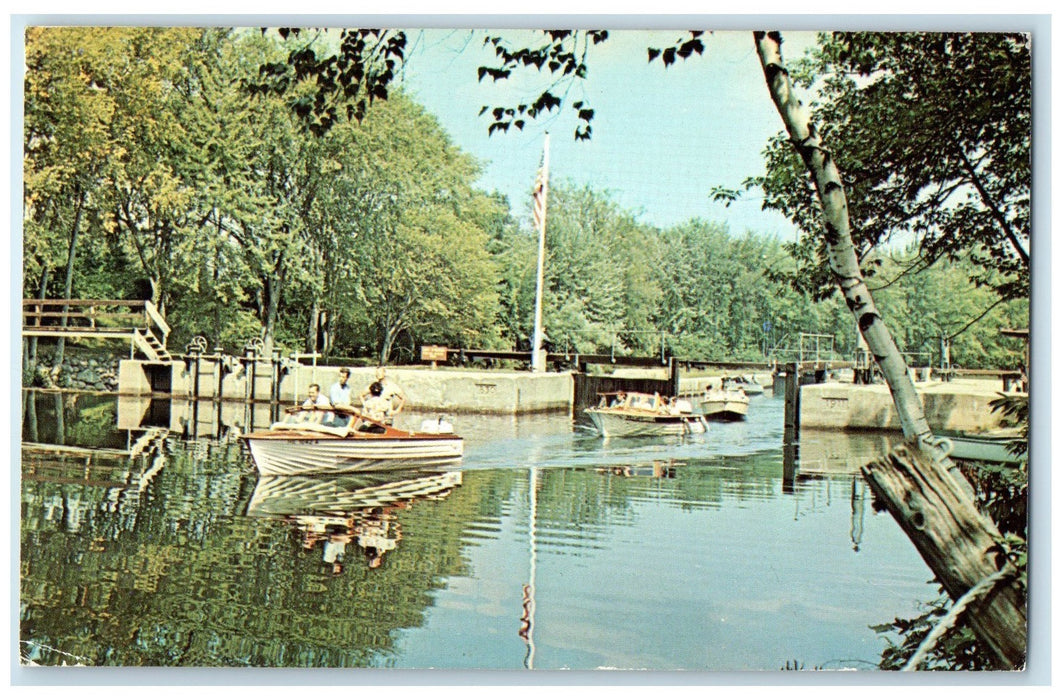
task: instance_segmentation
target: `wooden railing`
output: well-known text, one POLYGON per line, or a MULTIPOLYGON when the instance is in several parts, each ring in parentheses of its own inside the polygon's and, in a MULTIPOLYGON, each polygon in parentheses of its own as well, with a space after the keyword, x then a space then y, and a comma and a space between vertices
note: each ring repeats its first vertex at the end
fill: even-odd
POLYGON ((23 299, 23 336, 127 338, 150 359, 168 361, 170 357, 165 347, 171 328, 151 301, 66 299, 23 299))

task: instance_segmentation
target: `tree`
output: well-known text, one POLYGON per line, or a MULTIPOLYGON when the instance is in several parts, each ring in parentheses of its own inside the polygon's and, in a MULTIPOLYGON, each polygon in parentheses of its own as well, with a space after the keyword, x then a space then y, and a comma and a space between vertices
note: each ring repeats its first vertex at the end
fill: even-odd
POLYGON ((306 211, 305 251, 300 260, 307 272, 290 289, 310 313, 310 333, 315 335, 315 309, 328 314, 329 342, 333 347, 355 349, 367 343, 382 361, 387 361, 400 338, 411 347, 417 338, 426 336, 434 342, 493 338, 497 299, 493 287, 495 274, 486 251, 486 227, 501 214, 496 203, 473 189, 477 165, 453 145, 432 116, 397 92, 385 102, 377 102, 360 123, 343 121, 307 142, 317 155, 311 167, 321 174, 311 204, 306 211))
MULTIPOLYGON (((812 106, 815 120, 826 125, 840 171, 844 173, 855 242, 862 252, 897 239, 917 244, 919 268, 941 261, 971 261, 974 281, 995 291, 1003 300, 1029 297, 1031 142, 1031 57, 1028 35, 992 33, 892 33, 862 32, 821 34, 819 48, 793 71, 800 86, 815 85, 819 100, 812 106)), ((768 174, 744 183, 764 190, 766 205, 787 215, 804 230, 813 230, 820 210, 813 193, 799 176, 803 166, 783 139, 774 139, 767 152, 768 174)), ((826 250, 804 244, 792 249, 815 273, 790 280, 822 295, 832 288, 825 274, 826 250)))

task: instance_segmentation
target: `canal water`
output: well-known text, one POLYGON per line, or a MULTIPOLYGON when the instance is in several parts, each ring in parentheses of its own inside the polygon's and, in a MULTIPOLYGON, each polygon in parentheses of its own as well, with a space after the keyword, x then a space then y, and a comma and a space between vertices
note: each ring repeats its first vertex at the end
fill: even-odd
POLYGON ((898 435, 805 433, 795 469, 786 467, 782 445, 783 400, 753 396, 747 422, 712 424, 707 434, 688 437, 601 439, 568 415, 518 417, 450 416, 466 440, 465 457, 456 468, 319 478, 259 479, 237 433, 269 420, 250 407, 26 391, 24 395, 21 500, 20 651, 23 664, 103 666, 641 670, 749 671, 787 668, 874 670, 887 641, 871 627, 914 614, 938 593, 930 572, 888 513, 875 513, 858 466, 885 452, 898 435))

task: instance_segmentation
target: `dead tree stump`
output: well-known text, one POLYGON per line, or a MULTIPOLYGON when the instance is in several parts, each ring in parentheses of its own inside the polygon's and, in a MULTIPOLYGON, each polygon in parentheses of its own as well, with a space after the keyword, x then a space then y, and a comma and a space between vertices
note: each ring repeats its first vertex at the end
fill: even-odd
MULTIPOLYGON (((877 499, 884 504, 908 536, 954 602, 985 578, 998 572, 1003 565, 990 550, 1001 536, 993 521, 980 513, 973 501, 943 466, 912 442, 900 445, 889 454, 864 466, 862 472, 877 499)), ((1025 665, 1027 636, 1027 612, 1024 591, 1011 580, 999 584, 967 610, 968 620, 974 632, 1006 669, 1021 669, 1025 665)))

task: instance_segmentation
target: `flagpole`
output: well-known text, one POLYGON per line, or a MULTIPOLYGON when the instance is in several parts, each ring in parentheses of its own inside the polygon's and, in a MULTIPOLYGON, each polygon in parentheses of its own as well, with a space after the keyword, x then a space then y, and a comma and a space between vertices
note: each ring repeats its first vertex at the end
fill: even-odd
MULTIPOLYGON (((542 300, 544 281, 544 265, 546 222, 546 206, 548 191, 549 167, 549 133, 545 132, 545 137, 542 166, 540 171, 541 183, 541 194, 536 190, 536 198, 541 197, 541 211, 535 216, 539 235, 534 323, 534 328, 532 340, 532 371, 537 372, 545 371, 545 355, 542 349, 543 334, 542 323, 542 300)), ((539 203, 535 200, 533 207, 538 207, 539 203)))

